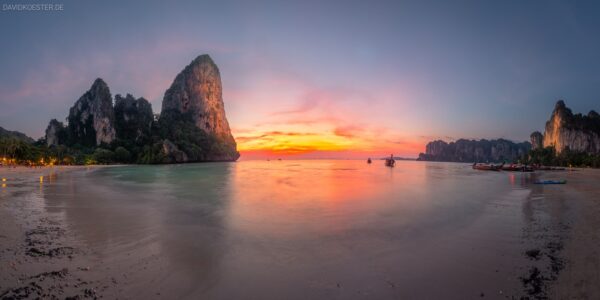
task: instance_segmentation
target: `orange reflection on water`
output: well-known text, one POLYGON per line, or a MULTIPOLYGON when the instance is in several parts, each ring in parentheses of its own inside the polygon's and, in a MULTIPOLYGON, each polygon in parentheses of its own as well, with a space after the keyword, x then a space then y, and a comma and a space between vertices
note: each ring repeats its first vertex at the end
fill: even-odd
POLYGON ((234 202, 232 206, 233 222, 240 230, 251 231, 255 234, 266 235, 288 236, 310 232, 317 233, 329 233, 339 231, 368 220, 379 213, 386 214, 386 208, 400 203, 415 207, 421 205, 417 202, 409 202, 416 197, 409 196, 424 192, 417 190, 425 184, 425 165, 414 163, 402 164, 403 168, 386 168, 381 161, 376 160, 371 166, 364 161, 297 161, 273 161, 267 164, 263 161, 251 162, 236 165, 233 176, 233 185, 237 187, 232 198, 234 202), (365 216, 365 210, 374 214, 365 216))

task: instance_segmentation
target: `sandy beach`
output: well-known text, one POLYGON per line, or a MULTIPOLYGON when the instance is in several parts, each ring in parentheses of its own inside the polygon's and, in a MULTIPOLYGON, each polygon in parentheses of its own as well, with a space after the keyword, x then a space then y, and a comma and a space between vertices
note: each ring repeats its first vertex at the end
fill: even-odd
POLYGON ((67 299, 97 298, 96 290, 101 288, 98 281, 92 281, 95 276, 89 276, 89 250, 77 242, 78 238, 71 232, 61 215, 48 213, 39 193, 43 191, 44 185, 51 184, 66 174, 77 172, 81 174, 102 167, 98 166, 61 166, 32 168, 20 167, 0 167, 0 177, 2 181, 0 196, 0 298, 7 299, 62 298, 67 299))
MULTIPOLYGON (((422 299, 444 295, 446 299, 484 298, 493 299, 519 298, 542 299, 592 299, 600 297, 600 258, 600 234, 599 171, 586 169, 562 172, 538 172, 534 175, 478 173, 461 164, 411 163, 412 175, 419 172, 441 184, 456 185, 447 172, 456 172, 468 180, 492 185, 498 180, 514 190, 501 196, 482 195, 463 209, 451 204, 432 215, 428 204, 409 202, 392 206, 411 213, 380 218, 390 208, 389 204, 377 204, 395 190, 372 191, 385 178, 391 182, 411 180, 402 173, 387 174, 365 169, 373 179, 373 185, 354 181, 357 163, 336 162, 327 165, 334 181, 353 182, 350 195, 346 186, 333 193, 329 190, 320 204, 328 204, 322 216, 315 218, 313 202, 296 203, 302 199, 320 199, 321 194, 307 194, 291 198, 289 203, 263 205, 265 193, 247 194, 254 180, 277 179, 279 189, 302 189, 303 184, 316 185, 287 175, 280 177, 279 169, 298 173, 301 169, 322 170, 301 162, 278 166, 261 179, 254 172, 256 164, 177 166, 134 166, 115 169, 103 167, 72 167, 0 169, 0 177, 5 178, 0 196, 0 299, 37 298, 106 298, 145 299, 190 298, 223 299, 241 297, 244 293, 261 298, 275 298, 287 295, 291 298, 350 299, 374 298, 385 299, 405 298, 422 299), (202 201, 221 201, 208 210, 203 202, 190 206, 184 202, 198 192, 172 189, 158 174, 164 169, 187 178, 205 169, 216 177, 195 183, 203 193, 212 193, 206 188, 226 184, 221 192, 202 201), (554 179, 567 178, 568 184, 559 186, 532 185, 534 178, 554 179), (328 206, 336 201, 346 201, 351 208, 328 206), (310 205, 310 216, 293 212, 310 205), (257 267, 269 271, 259 277, 252 276, 257 267), (360 211, 364 218, 356 219, 353 211, 360 211), (364 214, 386 208, 372 216, 364 214), (125 183, 135 177, 135 184, 125 183)), ((398 187, 403 194, 425 199, 428 191, 398 187)), ((459 190, 456 195, 471 195, 459 190)))

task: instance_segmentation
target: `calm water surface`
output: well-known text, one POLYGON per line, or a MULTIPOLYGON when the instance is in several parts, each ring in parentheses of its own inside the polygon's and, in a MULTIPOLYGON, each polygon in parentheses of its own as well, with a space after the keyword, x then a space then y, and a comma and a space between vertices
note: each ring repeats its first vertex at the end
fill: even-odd
POLYGON ((369 165, 362 161, 251 161, 179 165, 110 167, 91 171, 66 174, 43 189, 47 209, 63 215, 72 230, 93 252, 94 268, 103 268, 120 283, 120 295, 138 298, 287 299, 438 298, 477 298, 481 294, 501 296, 502 291, 520 289, 518 265, 525 262, 522 227, 526 226, 528 216, 523 204, 532 194, 532 174, 473 171, 467 164, 400 161, 395 168, 386 168, 380 160, 369 165))

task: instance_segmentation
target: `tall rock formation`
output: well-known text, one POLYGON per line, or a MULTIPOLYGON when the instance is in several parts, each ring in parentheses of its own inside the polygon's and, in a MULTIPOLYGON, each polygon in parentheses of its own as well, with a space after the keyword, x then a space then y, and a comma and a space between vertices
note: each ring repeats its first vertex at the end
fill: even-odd
POLYGON ((573 114, 571 110, 565 106, 564 101, 560 100, 556 104, 551 116, 545 127, 543 142, 543 147, 554 147, 558 154, 568 148, 572 151, 578 152, 595 153, 600 153, 600 115, 594 111, 591 111, 585 116, 581 114, 573 114))
POLYGON ((544 137, 539 131, 535 131, 530 135, 530 139, 532 147, 532 150, 540 149, 543 148, 543 141, 544 137))
POLYGON ((56 119, 52 119, 46 129, 45 133, 45 137, 47 146, 56 146, 67 143, 67 134, 66 129, 62 122, 57 121, 56 119))
POLYGON ((426 146, 426 153, 419 154, 418 160, 427 161, 472 162, 501 162, 505 161, 510 162, 515 161, 527 154, 531 147, 528 142, 518 143, 503 139, 491 140, 472 140, 460 139, 455 142, 448 143, 440 140, 430 142, 426 146))
POLYGON ((118 94, 115 97, 115 104, 114 108, 115 114, 115 129, 117 138, 121 139, 134 141, 139 143, 149 139, 151 136, 152 125, 154 120, 152 108, 151 104, 146 99, 142 98, 135 99, 131 94, 127 94, 125 98, 118 94))
POLYGON ((102 79, 98 78, 94 82, 90 90, 80 97, 75 104, 70 110, 67 118, 69 139, 74 143, 78 143, 85 146, 96 146, 105 143, 111 143, 115 138, 114 120, 115 120, 111 94, 107 85, 102 79))
POLYGON ((195 159, 208 160, 219 160, 234 161, 240 156, 236 149, 236 143, 232 135, 226 118, 222 96, 222 87, 219 69, 209 55, 200 55, 189 64, 183 71, 178 74, 170 87, 165 93, 162 104, 161 120, 174 113, 180 114, 182 118, 190 119, 196 127, 204 132, 210 138, 214 138, 215 142, 219 144, 218 151, 211 151, 202 148, 203 154, 195 159))

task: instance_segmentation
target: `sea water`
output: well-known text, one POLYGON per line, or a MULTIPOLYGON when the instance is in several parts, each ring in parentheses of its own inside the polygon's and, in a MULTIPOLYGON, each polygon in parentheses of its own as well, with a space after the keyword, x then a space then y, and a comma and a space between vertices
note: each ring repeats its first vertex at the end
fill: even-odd
POLYGON ((527 226, 528 218, 524 205, 532 196, 536 174, 475 171, 468 164, 400 161, 392 169, 376 159, 372 164, 356 160, 284 160, 144 166, 116 166, 69 173, 44 187, 43 197, 49 212, 62 213, 74 236, 91 248, 92 266, 119 282, 119 296, 152 298, 259 299, 464 298, 472 298, 522 289, 518 264, 526 263, 523 227, 527 226))

